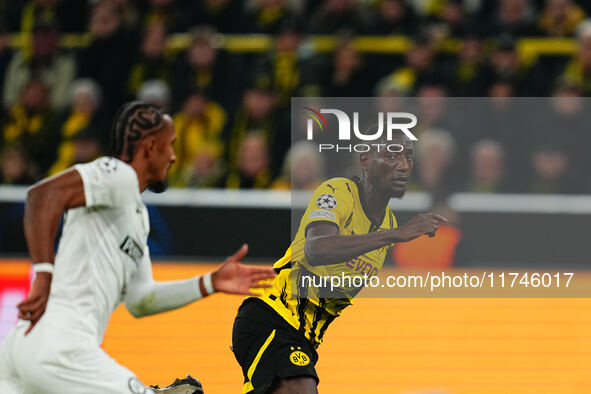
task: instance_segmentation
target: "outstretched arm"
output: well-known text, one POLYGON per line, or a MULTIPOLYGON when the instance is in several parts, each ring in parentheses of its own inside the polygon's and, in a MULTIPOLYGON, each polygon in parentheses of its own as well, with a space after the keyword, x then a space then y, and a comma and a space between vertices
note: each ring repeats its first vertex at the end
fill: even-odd
MULTIPOLYGON (((61 216, 65 210, 85 205, 85 199, 83 183, 79 173, 75 170, 70 170, 41 181, 34 185, 28 192, 25 206, 24 225, 25 235, 30 255, 33 263, 48 263, 53 264, 54 258, 54 242, 61 216)), ((27 333, 35 326, 45 311, 50 290, 52 274, 48 272, 39 272, 32 284, 28 297, 18 305, 20 319, 32 321, 26 333, 27 333)))
POLYGON ((376 249, 398 242, 406 242, 423 235, 433 236, 439 225, 448 221, 443 216, 432 213, 418 215, 406 224, 396 229, 357 235, 340 235, 337 226, 331 223, 319 223, 309 229, 306 235, 305 254, 309 263, 314 266, 334 264, 344 262, 376 249))
POLYGON ((178 308, 218 291, 230 294, 251 295, 259 295, 250 291, 251 288, 271 287, 271 284, 263 284, 259 281, 273 278, 275 274, 272 268, 250 267, 240 263, 241 259, 247 254, 248 248, 246 244, 233 255, 229 257, 215 272, 182 281, 154 282, 152 274, 151 264, 147 252, 141 263, 136 276, 127 290, 125 301, 126 306, 132 315, 139 317, 155 314, 178 308))

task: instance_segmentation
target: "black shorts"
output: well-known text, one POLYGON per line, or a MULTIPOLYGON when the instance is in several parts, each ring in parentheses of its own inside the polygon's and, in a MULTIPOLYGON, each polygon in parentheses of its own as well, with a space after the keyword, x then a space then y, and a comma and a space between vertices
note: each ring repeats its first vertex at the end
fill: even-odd
POLYGON ((268 390, 276 379, 281 378, 309 376, 319 382, 315 367, 318 357, 317 353, 307 339, 287 322, 275 311, 261 300, 254 298, 249 298, 241 305, 234 323, 232 339, 235 357, 242 368, 244 379, 244 393, 263 394, 268 390))

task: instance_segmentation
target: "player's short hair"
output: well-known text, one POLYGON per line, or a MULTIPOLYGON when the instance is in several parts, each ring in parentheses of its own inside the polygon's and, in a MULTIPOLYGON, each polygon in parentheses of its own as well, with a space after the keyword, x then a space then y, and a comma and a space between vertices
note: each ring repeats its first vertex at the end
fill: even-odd
POLYGON ((130 162, 134 155, 138 141, 146 136, 162 130, 164 115, 159 107, 153 104, 141 101, 132 101, 121 106, 116 115, 111 132, 111 146, 109 156, 120 158, 125 154, 130 162))

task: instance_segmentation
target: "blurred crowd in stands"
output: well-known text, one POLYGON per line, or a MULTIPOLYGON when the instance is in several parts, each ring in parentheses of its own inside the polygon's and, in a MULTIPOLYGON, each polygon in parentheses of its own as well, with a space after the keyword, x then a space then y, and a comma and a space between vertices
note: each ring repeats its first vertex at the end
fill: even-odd
POLYGON ((591 113, 582 98, 591 94, 591 21, 591 1, 561 0, 93 0, 0 0, 0 87, 2 107, 0 141, 0 184, 29 184, 45 176, 108 153, 111 121, 118 107, 127 100, 138 99, 154 102, 172 114, 177 134, 177 162, 171 170, 169 182, 172 187, 271 188, 313 188, 324 175, 324 161, 307 143, 290 144, 290 97, 401 97, 565 97, 571 99, 553 103, 557 134, 538 136, 535 130, 522 130, 492 119, 483 120, 485 128, 467 133, 437 122, 421 131, 411 189, 443 193, 458 191, 485 192, 580 193, 591 192, 591 167, 584 149, 589 143, 591 113), (524 37, 541 37, 540 45, 555 45, 551 38, 572 39, 574 51, 525 59, 518 45, 524 37), (405 50, 380 50, 381 41, 372 48, 360 48, 355 39, 362 36, 407 37, 412 44, 405 50), (270 38, 270 47, 265 52, 224 45, 225 36, 263 34, 270 38), (309 42, 318 35, 330 35, 336 43, 333 50, 321 51, 309 42), (71 34, 90 38, 83 46, 63 47, 59 40, 71 34), (170 45, 173 37, 187 37, 186 45, 170 45), (23 45, 14 44, 19 36, 23 45))

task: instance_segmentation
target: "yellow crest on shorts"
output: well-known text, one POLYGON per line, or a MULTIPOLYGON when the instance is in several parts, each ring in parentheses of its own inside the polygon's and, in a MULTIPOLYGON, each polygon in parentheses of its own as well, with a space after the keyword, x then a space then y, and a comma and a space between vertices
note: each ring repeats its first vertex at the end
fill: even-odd
POLYGON ((305 366, 309 364, 310 362, 310 357, 305 353, 299 350, 296 350, 291 353, 289 357, 292 364, 299 366, 305 366))

